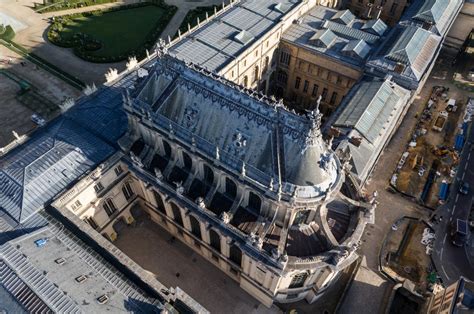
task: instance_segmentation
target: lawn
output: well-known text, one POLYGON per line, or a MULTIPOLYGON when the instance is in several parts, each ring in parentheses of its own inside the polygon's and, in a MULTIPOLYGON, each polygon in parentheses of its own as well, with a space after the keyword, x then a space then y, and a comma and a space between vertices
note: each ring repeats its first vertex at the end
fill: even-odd
POLYGON ((65 47, 74 47, 75 54, 84 59, 95 62, 111 62, 123 60, 132 55, 143 56, 145 49, 150 49, 175 12, 174 11, 155 5, 148 5, 144 6, 129 8, 102 13, 97 11, 92 14, 67 17, 61 21, 59 27, 53 24, 49 32, 48 37, 54 44, 65 47), (77 33, 88 38, 89 42, 99 43, 97 49, 85 49, 77 39, 77 33))

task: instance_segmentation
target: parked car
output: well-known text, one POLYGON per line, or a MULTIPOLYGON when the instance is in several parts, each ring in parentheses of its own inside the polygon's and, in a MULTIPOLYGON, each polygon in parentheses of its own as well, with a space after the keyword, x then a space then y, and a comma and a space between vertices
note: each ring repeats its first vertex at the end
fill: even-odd
POLYGON ((464 194, 462 195, 466 195, 469 194, 470 188, 470 186, 468 182, 461 182, 461 184, 459 188, 459 193, 464 194))
POLYGON ((461 247, 466 243, 468 236, 468 224, 466 220, 456 219, 451 226, 451 234, 452 244, 456 246, 461 247))
POLYGON ((46 124, 46 120, 39 115, 38 114, 34 114, 31 116, 31 120, 36 124, 39 126, 44 126, 46 124))

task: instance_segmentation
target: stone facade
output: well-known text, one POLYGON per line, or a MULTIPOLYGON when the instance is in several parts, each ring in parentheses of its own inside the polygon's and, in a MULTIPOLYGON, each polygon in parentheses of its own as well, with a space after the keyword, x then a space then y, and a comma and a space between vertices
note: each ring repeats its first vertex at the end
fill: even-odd
MULTIPOLYGON (((57 200, 55 206, 68 209, 112 241, 120 234, 120 228, 144 215, 154 221, 238 282, 243 289, 267 306, 275 302, 293 302, 304 299, 311 302, 319 298, 340 272, 357 258, 356 249, 366 223, 372 220, 374 206, 362 200, 355 181, 322 140, 319 129, 321 115, 316 111, 308 117, 292 114, 278 104, 243 91, 236 93, 238 86, 215 80, 211 95, 205 88, 215 75, 200 68, 186 69, 183 64, 162 54, 155 66, 148 67, 149 77, 143 82, 138 82, 132 94, 124 94, 124 106, 129 118, 129 132, 120 142, 122 149, 57 200), (256 154, 250 112, 254 112, 253 122, 267 123, 258 116, 266 110, 279 112, 281 132, 293 137, 281 140, 281 152, 274 151, 286 174, 274 179, 265 175, 272 168, 257 170, 250 155, 256 154), (217 138, 213 148, 208 148, 207 135, 202 128, 216 114, 228 115, 227 106, 240 114, 237 122, 245 130, 244 135, 230 137, 234 150, 220 145, 217 138), (185 94, 187 99, 196 99, 207 94, 203 104, 192 111, 185 109, 181 120, 167 109, 187 106, 180 100, 185 94), (161 109, 147 106, 144 101, 153 91, 156 99, 162 99, 161 109), (175 83, 165 84, 166 77, 174 77, 175 83), (199 81, 201 85, 197 91, 190 83, 199 81), (291 169, 303 165, 304 173, 291 169), (187 137, 185 129, 194 131, 192 137, 187 137), (296 152, 292 147, 294 142, 300 147, 296 152), (164 100, 164 95, 179 102, 164 100), (312 165, 307 164, 305 158, 310 158, 312 165), (294 164, 289 160, 302 158, 294 164), (233 98, 228 93, 234 93, 239 99, 233 98), (176 80, 187 81, 183 86, 176 80)), ((232 125, 227 124, 226 128, 212 131, 225 137, 232 125)), ((263 154, 255 160, 264 160, 263 154)), ((148 98, 150 104, 157 102, 148 98)))

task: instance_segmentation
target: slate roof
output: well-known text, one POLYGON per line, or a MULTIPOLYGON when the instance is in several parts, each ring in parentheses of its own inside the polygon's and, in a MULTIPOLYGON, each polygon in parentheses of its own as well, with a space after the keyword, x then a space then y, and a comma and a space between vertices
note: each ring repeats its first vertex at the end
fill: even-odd
POLYGON ((415 0, 409 7, 403 16, 400 23, 405 25, 414 24, 428 29, 427 25, 433 25, 428 28, 438 35, 445 36, 447 33, 450 26, 453 23, 463 4, 463 0, 415 0))
POLYGON ((366 22, 362 20, 355 19, 353 15, 348 10, 344 11, 339 11, 321 6, 316 6, 285 31, 282 37, 282 42, 289 42, 315 53, 319 53, 335 59, 346 64, 362 68, 367 57, 377 44, 385 32, 386 26, 383 22, 378 20, 366 22), (355 42, 360 42, 360 39, 364 41, 359 50, 353 53, 347 53, 348 48, 344 49, 349 44, 356 46, 355 42), (370 23, 369 27, 365 27, 366 23, 370 23))
POLYGON ((184 61, 195 63, 209 70, 218 72, 229 63, 235 59, 250 45, 263 36, 271 29, 280 22, 282 18, 298 5, 302 2, 299 0, 261 0, 257 1, 247 0, 241 0, 235 4, 225 12, 212 19, 174 45, 169 50, 171 54, 184 61))
MULTIPOLYGON (((326 186, 335 180, 336 170, 324 170, 318 164, 327 152, 327 148, 321 138, 315 134, 314 141, 308 141, 312 136, 310 119, 290 112, 264 96, 256 94, 252 91, 245 91, 233 83, 212 76, 198 67, 188 68, 183 63, 165 55, 150 72, 150 76, 144 86, 138 90, 133 101, 133 112, 141 116, 145 114, 160 128, 167 131, 173 130, 173 137, 179 137, 181 142, 191 145, 192 141, 212 159, 216 157, 216 146, 219 150, 220 161, 240 173, 243 163, 245 163, 246 175, 268 186, 273 177, 275 185, 281 172, 283 182, 290 185, 307 186, 326 186)), ((328 168, 336 167, 334 159, 328 158, 328 168)), ((316 194, 323 192, 313 189, 316 194)))

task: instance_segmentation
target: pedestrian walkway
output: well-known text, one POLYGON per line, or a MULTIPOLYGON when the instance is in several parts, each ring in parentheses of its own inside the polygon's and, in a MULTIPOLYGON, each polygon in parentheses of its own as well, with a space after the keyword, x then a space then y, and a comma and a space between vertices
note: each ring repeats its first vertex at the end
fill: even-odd
MULTIPOLYGON (((198 7, 205 7, 215 5, 222 5, 223 0, 205 0, 201 1, 189 0, 190 1, 182 0, 165 0, 166 3, 170 5, 174 5, 178 7, 178 9, 176 13, 165 29, 163 31, 160 37, 163 39, 167 40, 168 36, 172 39, 177 32, 182 23, 186 16, 189 11, 197 8, 198 7)), ((228 0, 225 1, 227 4, 228 0)))
POLYGON ((98 4, 99 5, 88 6, 80 8, 71 9, 58 11, 44 13, 40 14, 45 18, 52 18, 50 17, 69 15, 71 14, 88 12, 92 11, 105 9, 126 5, 138 3, 143 2, 142 0, 118 0, 120 1, 110 3, 98 4))

